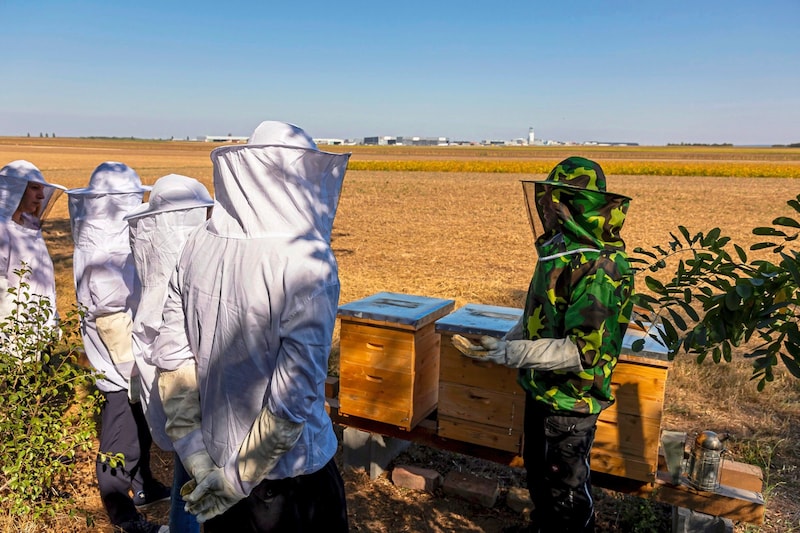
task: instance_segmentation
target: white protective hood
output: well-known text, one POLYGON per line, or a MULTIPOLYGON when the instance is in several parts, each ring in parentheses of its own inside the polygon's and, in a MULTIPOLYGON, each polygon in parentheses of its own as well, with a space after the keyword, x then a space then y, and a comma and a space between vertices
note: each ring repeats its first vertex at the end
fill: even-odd
POLYGON ((148 203, 143 204, 129 213, 126 217, 130 225, 130 240, 141 288, 141 296, 133 322, 133 351, 141 387, 141 403, 154 440, 162 450, 172 450, 172 444, 164 429, 166 418, 155 382, 156 378, 156 368, 148 363, 161 322, 169 278, 175 268, 178 256, 189 233, 206 221, 207 207, 213 205, 213 200, 204 186, 194 178, 173 174, 158 179, 153 186, 148 203))
POLYGON ((264 408, 283 420, 303 424, 303 433, 295 445, 282 458, 268 477, 275 479, 311 473, 323 467, 336 452, 337 440, 324 406, 324 387, 339 295, 338 267, 329 241, 349 155, 320 152, 310 137, 298 127, 280 122, 264 122, 256 129, 248 144, 228 146, 213 150, 215 203, 211 219, 188 237, 169 285, 163 320, 151 361, 164 372, 195 364, 202 415, 199 427, 174 443, 175 449, 183 459, 204 448, 219 466, 231 465, 252 424, 264 408))
POLYGON ((106 162, 98 166, 93 173, 88 187, 69 190, 69 210, 74 244, 73 263, 77 302, 87 308, 82 329, 85 351, 91 363, 106 379, 98 379, 98 388, 107 392, 128 389, 128 379, 116 369, 106 348, 97 331, 95 323, 96 318, 122 312, 132 315, 139 299, 139 286, 130 245, 128 223, 123 219, 127 213, 142 203, 143 193, 151 188, 142 185, 138 174, 124 163, 106 162))
POLYGON ((0 169, 0 319, 7 317, 13 308, 13 297, 7 292, 8 288, 18 286, 20 281, 14 272, 25 263, 31 272, 26 279, 31 293, 47 297, 53 309, 53 314, 49 324, 54 326, 57 321, 54 267, 40 229, 41 222, 65 187, 46 182, 42 174, 36 166, 26 160, 16 160, 0 169), (18 207, 29 181, 43 184, 44 197, 39 212, 34 216, 23 214, 23 225, 12 222, 12 216, 18 207))
POLYGON ((0 222, 8 221, 16 210, 18 206, 29 181, 39 183, 44 186, 44 197, 39 212, 35 215, 39 223, 45 218, 55 201, 66 188, 60 185, 47 182, 38 168, 30 162, 23 160, 15 160, 0 169, 0 222))
POLYGON ((214 164, 214 183, 216 203, 208 230, 221 236, 248 238, 257 238, 269 235, 313 236, 329 242, 345 171, 350 155, 321 152, 311 138, 299 127, 282 122, 264 121, 254 132, 247 144, 218 148, 212 151, 211 158, 214 164))

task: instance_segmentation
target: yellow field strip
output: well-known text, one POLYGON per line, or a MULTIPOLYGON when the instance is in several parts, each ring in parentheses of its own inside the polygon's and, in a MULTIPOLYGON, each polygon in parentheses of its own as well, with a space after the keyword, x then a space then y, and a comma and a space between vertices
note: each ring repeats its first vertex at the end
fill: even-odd
MULTIPOLYGON (((598 159, 607 175, 615 175, 692 176, 800 178, 800 165, 769 162, 730 162, 627 161, 602 160, 598 159)), ((434 172, 547 174, 558 161, 462 160, 458 161, 448 160, 354 160, 347 165, 350 170, 415 172, 420 171, 434 172)))

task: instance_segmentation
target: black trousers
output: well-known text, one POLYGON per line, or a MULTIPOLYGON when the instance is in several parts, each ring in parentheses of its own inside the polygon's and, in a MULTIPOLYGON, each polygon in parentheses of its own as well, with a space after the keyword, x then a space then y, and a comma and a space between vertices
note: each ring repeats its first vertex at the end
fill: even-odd
POLYGON ((534 506, 531 516, 532 530, 544 533, 589 533, 594 531, 594 506, 591 489, 589 455, 594 439, 598 415, 584 415, 556 414, 540 406, 528 395, 526 402, 523 457, 527 473, 527 483, 534 506))
POLYGON ((204 533, 251 533, 276 532, 299 533, 345 533, 349 530, 343 481, 333 459, 327 465, 317 472, 303 476, 278 480, 265 480, 253 489, 250 495, 223 514, 204 523, 204 533))
POLYGON ((126 390, 114 392, 103 392, 105 402, 102 408, 99 450, 102 454, 115 454, 120 453, 124 455, 124 466, 119 465, 113 468, 107 461, 98 456, 96 472, 101 498, 111 523, 116 525, 126 521, 135 520, 139 515, 129 494, 130 489, 135 492, 146 489, 153 479, 150 467, 150 450, 152 439, 140 403, 130 404, 126 390))

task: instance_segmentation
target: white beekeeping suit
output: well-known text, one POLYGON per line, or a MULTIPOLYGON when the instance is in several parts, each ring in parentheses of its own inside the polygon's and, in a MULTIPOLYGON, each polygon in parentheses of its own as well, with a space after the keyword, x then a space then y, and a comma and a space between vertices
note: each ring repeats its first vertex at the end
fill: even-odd
POLYGON ((302 129, 286 123, 268 121, 258 127, 247 144, 217 148, 213 152, 215 204, 210 221, 188 237, 170 284, 162 324, 152 361, 160 368, 159 385, 168 419, 167 430, 184 465, 198 484, 195 492, 185 498, 200 522, 223 512, 265 479, 280 479, 314 473, 332 460, 338 443, 324 405, 324 386, 339 297, 338 268, 329 242, 349 154, 322 153, 302 129), (211 494, 221 482, 224 494, 211 494))
POLYGON ((20 280, 15 271, 25 264, 31 272, 24 281, 29 284, 31 294, 47 297, 52 305, 51 325, 55 325, 57 317, 56 308, 56 290, 53 264, 40 229, 41 223, 58 197, 67 188, 46 182, 42 174, 36 166, 26 160, 15 160, 0 169, 0 320, 5 319, 14 307, 14 297, 7 292, 7 288, 19 286, 20 280), (36 212, 25 212, 20 214, 19 223, 13 220, 14 215, 20 205, 29 183, 41 185, 41 193, 36 212))
POLYGON ((134 209, 124 217, 130 227, 130 242, 141 287, 141 295, 133 324, 133 353, 136 364, 131 380, 131 389, 138 388, 142 405, 153 439, 162 450, 173 450, 172 443, 165 433, 165 416, 157 388, 153 386, 156 378, 156 368, 148 363, 161 322, 169 278, 175 267, 179 253, 189 233, 205 221, 209 207, 213 206, 213 200, 205 187, 196 179, 181 175, 169 174, 158 179, 153 186, 148 202, 134 209))
POLYGON ((111 161, 100 164, 93 172, 88 187, 68 190, 70 218, 74 243, 73 263, 74 277, 78 303, 87 307, 81 330, 86 354, 91 364, 103 377, 97 381, 98 388, 105 392, 126 391, 134 362, 131 347, 132 317, 139 299, 140 290, 130 246, 128 224, 123 218, 128 212, 142 203, 143 195, 151 187, 142 185, 138 174, 125 164, 111 161))

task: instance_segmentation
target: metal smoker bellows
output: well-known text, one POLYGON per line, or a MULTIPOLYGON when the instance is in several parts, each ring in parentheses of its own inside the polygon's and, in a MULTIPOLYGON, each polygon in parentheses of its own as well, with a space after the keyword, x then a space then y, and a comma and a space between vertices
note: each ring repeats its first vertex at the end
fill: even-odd
POLYGON ((695 439, 689 460, 688 476, 689 482, 694 488, 707 491, 714 491, 718 489, 720 484, 719 479, 723 455, 726 449, 723 443, 729 436, 728 434, 718 434, 711 431, 702 431, 695 439))

